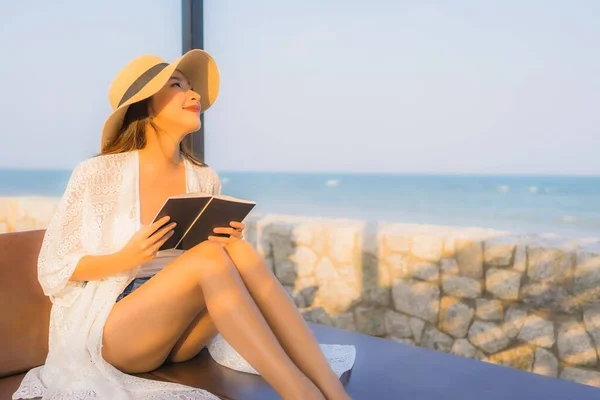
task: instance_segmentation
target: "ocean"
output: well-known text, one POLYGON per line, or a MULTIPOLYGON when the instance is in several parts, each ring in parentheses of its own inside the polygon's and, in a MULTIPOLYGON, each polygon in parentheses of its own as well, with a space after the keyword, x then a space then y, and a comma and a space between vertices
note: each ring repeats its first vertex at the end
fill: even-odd
MULTIPOLYGON (((600 177, 542 176, 409 175, 281 173, 219 172, 223 185, 224 194, 253 200, 257 202, 256 212, 383 221, 482 227, 510 231, 522 234, 553 234, 565 237, 600 237, 600 177)), ((61 196, 71 171, 24 171, 0 170, 0 196, 61 196)))

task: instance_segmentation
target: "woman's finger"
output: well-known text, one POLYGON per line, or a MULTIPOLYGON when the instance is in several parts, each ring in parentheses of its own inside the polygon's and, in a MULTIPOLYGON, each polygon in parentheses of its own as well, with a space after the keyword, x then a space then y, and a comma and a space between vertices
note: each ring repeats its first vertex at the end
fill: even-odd
POLYGON ((231 242, 232 239, 228 237, 209 236, 208 239, 209 240, 211 241, 225 244, 231 242))
POLYGON ((166 234, 170 232, 175 228, 176 224, 175 222, 172 222, 159 230, 154 234, 148 238, 149 242, 149 245, 153 245, 158 241, 162 239, 166 234))
POLYGON ((145 227, 143 229, 146 238, 147 237, 153 235, 156 231, 170 220, 170 216, 164 216, 164 217, 145 227))
POLYGON ((213 231, 214 233, 227 234, 232 234, 236 231, 232 228, 222 227, 216 227, 218 228, 214 228, 213 231))
POLYGON ((234 228, 238 230, 242 230, 245 229, 245 225, 244 224, 240 222, 233 221, 229 224, 234 228))
POLYGON ((162 245, 173 235, 173 231, 171 231, 166 234, 159 240, 151 246, 151 251, 156 257, 156 254, 162 245))
POLYGON ((240 230, 236 230, 232 228, 215 228, 213 233, 222 234, 227 234, 232 238, 241 239, 242 237, 242 231, 240 230))

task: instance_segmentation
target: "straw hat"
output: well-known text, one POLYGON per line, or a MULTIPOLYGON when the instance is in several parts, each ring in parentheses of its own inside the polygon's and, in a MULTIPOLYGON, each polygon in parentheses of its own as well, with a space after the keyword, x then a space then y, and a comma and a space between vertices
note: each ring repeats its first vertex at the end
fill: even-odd
POLYGON ((219 71, 213 58, 205 51, 198 49, 194 49, 189 51, 175 61, 169 64, 159 57, 152 55, 143 55, 133 60, 122 69, 110 85, 109 94, 109 101, 113 111, 104 124, 101 139, 101 149, 119 132, 126 112, 130 105, 150 97, 158 92, 166 84, 176 69, 184 74, 196 92, 200 94, 201 112, 207 110, 216 100, 219 90, 219 71))

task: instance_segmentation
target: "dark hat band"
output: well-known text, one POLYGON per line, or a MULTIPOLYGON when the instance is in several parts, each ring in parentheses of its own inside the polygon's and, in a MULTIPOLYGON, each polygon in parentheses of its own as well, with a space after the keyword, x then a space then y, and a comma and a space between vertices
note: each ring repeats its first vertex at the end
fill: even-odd
POLYGON ((160 63, 150 68, 142 74, 131 84, 123 95, 117 107, 121 106, 125 102, 136 94, 151 80, 155 77, 165 68, 170 64, 166 63, 160 63))

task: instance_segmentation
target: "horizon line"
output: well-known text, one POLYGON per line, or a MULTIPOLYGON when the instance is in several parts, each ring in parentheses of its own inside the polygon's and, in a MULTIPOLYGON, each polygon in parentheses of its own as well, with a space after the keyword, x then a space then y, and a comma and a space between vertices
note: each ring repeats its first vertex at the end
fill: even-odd
MULTIPOLYGON (((537 172, 430 172, 403 172, 381 171, 360 171, 320 170, 307 171, 295 170, 288 171, 284 170, 220 170, 212 167, 219 175, 226 174, 280 174, 299 175, 303 174, 326 175, 371 175, 416 176, 440 176, 491 177, 562 177, 585 178, 600 178, 600 173, 567 173, 537 172)), ((0 172, 63 172, 67 173, 72 172, 74 168, 26 168, 0 167, 0 172)))

